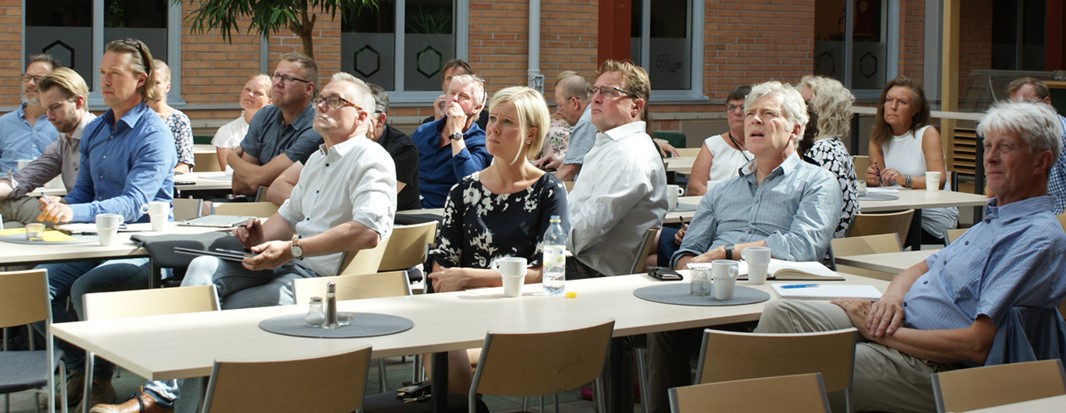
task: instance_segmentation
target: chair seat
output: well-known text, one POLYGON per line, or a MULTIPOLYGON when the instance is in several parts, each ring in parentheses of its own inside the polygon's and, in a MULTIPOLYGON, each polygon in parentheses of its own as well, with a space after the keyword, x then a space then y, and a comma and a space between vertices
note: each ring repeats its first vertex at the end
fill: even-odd
MULTIPOLYGON (((0 351, 0 366, 4 366, 0 371, 0 394, 7 394, 32 389, 40 388, 47 385, 49 375, 54 372, 47 372, 47 356, 45 350, 37 351, 0 351)), ((62 356, 62 351, 54 350, 55 360, 60 360, 62 356)))

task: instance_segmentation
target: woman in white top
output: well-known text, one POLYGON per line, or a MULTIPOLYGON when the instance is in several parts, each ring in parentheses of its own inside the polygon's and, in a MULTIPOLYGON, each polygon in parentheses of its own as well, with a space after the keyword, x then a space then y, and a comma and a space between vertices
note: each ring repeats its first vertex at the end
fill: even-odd
POLYGON ((270 103, 270 98, 269 94, 272 83, 270 77, 264 74, 257 74, 248 78, 241 93, 239 103, 242 110, 241 116, 219 128, 212 140, 211 144, 215 147, 219 165, 221 170, 226 170, 228 153, 238 148, 248 130, 250 122, 258 110, 270 103))
MULTIPOLYGON (((888 83, 881 94, 877 114, 879 121, 874 124, 869 143, 870 163, 865 178, 868 186, 887 186, 896 185, 914 189, 925 189, 925 171, 939 171, 942 177, 940 186, 944 189, 947 178, 940 136, 937 130, 927 124, 930 114, 929 104, 920 85, 906 77, 900 76, 888 83)), ((922 210, 923 238, 941 242, 947 229, 954 228, 957 222, 958 208, 928 208, 922 210)))
POLYGON ((746 149, 744 138, 744 100, 752 88, 748 86, 740 86, 730 93, 727 99, 727 112, 729 128, 726 132, 706 139, 693 164, 687 187, 687 195, 693 196, 706 194, 709 181, 712 186, 732 177, 737 176, 739 168, 754 158, 746 149))

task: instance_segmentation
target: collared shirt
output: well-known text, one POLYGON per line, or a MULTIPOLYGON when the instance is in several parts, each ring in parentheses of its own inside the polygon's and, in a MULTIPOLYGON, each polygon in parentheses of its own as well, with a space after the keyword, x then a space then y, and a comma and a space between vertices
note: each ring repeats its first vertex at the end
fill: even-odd
POLYGON ((1054 197, 1055 201, 1053 205, 1052 212, 1057 215, 1066 212, 1066 116, 1058 115, 1063 132, 1062 138, 1063 148, 1049 175, 1048 188, 1048 194, 1054 197))
MULTIPOLYGON (((289 199, 279 208, 278 213, 302 238, 320 234, 338 225, 354 221, 378 233, 383 240, 391 233, 395 210, 395 166, 385 149, 361 135, 357 135, 328 149, 323 145, 308 160, 302 171, 289 199)), ((344 253, 335 253, 305 258, 302 264, 320 276, 337 275, 344 253)))
POLYGON ((265 106, 256 113, 249 125, 248 131, 241 143, 242 150, 247 154, 258 159, 260 165, 265 165, 277 156, 284 153, 292 161, 306 163, 309 157, 323 142, 321 136, 311 128, 315 112, 313 105, 309 105, 297 116, 291 124, 286 125, 280 109, 273 105, 265 106))
POLYGON ((493 158, 485 148, 485 133, 475 122, 464 133, 465 148, 453 156, 451 145, 439 146, 441 135, 447 116, 439 120, 421 125, 412 136, 419 154, 418 171, 420 182, 422 208, 443 208, 449 189, 461 179, 488 166, 493 158))
POLYGON ((652 140, 645 130, 645 121, 635 121, 596 135, 596 143, 586 156, 582 172, 568 196, 572 229, 567 245, 579 261, 605 275, 622 275, 631 273, 632 260, 648 228, 661 224, 667 210, 666 178, 664 165, 652 140))
POLYGON ((28 103, 23 102, 16 111, 10 112, 0 117, 0 175, 17 170, 18 160, 32 160, 37 158, 43 153, 47 146, 56 140, 59 133, 43 113, 32 126, 25 118, 25 109, 28 103))
POLYGON ((41 156, 14 175, 11 183, 13 188, 10 198, 22 197, 39 187, 43 186, 59 174, 68 193, 72 190, 75 184, 81 157, 79 151, 80 142, 85 128, 91 121, 97 118, 94 114, 86 111, 75 130, 69 134, 61 134, 59 138, 47 147, 41 156))
POLYGON ((821 168, 802 161, 798 154, 792 153, 763 179, 762 183, 756 184, 755 159, 740 170, 740 175, 711 188, 701 201, 679 249, 672 257, 670 266, 676 266, 678 260, 685 255, 698 255, 722 245, 744 243, 765 240, 774 258, 791 261, 819 261, 827 250, 841 212, 842 198, 839 185, 831 173, 821 168))
POLYGON ((405 183, 404 187, 397 195, 397 210, 421 209, 418 168, 419 160, 419 154, 411 138, 396 128, 387 125, 378 143, 383 146, 392 158, 396 167, 396 177, 397 183, 405 183))
POLYGON ((94 222, 96 214, 113 213, 122 215, 125 222, 147 222, 148 216, 145 211, 149 201, 171 201, 173 192, 173 172, 177 157, 174 141, 170 131, 159 117, 143 103, 139 103, 116 121, 114 112, 110 109, 87 125, 79 148, 81 157, 76 183, 65 199, 73 211, 73 222, 94 222))
POLYGON ((983 219, 947 247, 925 259, 929 270, 915 281, 904 297, 904 326, 923 330, 938 329, 956 329, 970 326, 980 315, 988 316, 998 328, 1012 307, 1023 306, 1053 308, 1066 297, 1066 258, 1063 253, 1066 248, 1066 237, 1051 210, 1054 200, 1051 196, 1039 196, 998 206, 996 198, 989 201, 983 219))
POLYGON ((243 115, 227 123, 218 129, 211 141, 212 145, 218 148, 235 148, 240 146, 242 140, 248 132, 249 126, 243 115))
POLYGON ((596 128, 591 122, 591 105, 587 105, 585 110, 582 114, 578 121, 570 130, 570 137, 568 143, 568 148, 563 160, 563 164, 576 164, 580 165, 584 162, 584 158, 594 145, 596 141, 596 128))

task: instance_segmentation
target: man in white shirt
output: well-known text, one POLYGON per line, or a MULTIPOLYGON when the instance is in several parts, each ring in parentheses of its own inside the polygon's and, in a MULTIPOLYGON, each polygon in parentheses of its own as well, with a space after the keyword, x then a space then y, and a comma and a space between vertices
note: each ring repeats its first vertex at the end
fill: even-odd
POLYGON ((646 230, 661 223, 667 209, 665 168, 655 144, 647 133, 643 115, 650 90, 650 81, 644 69, 631 63, 609 60, 601 64, 595 85, 589 88, 592 122, 598 131, 595 144, 585 158, 581 173, 568 197, 572 228, 568 246, 575 258, 567 261, 567 279, 629 274, 631 264, 646 230))
POLYGON ((210 142, 215 148, 221 170, 225 170, 227 166, 227 155, 235 148, 239 147, 249 128, 249 123, 257 112, 263 107, 270 103, 271 78, 265 74, 257 74, 248 78, 242 91, 239 102, 242 109, 242 115, 219 128, 210 142))

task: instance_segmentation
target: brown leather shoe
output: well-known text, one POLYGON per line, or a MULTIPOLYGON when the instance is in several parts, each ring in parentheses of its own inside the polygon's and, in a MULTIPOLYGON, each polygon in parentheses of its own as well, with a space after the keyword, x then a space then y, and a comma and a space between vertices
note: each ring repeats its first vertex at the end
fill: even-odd
POLYGON ((98 404, 93 406, 89 413, 171 413, 174 409, 168 409, 163 407, 158 404, 155 398, 143 392, 143 390, 137 393, 134 397, 121 404, 114 405, 104 404, 98 404))
MULTIPOLYGON (((68 406, 74 409, 74 411, 81 411, 81 404, 83 397, 83 389, 85 376, 82 372, 78 371, 76 372, 70 372, 66 385, 67 390, 68 406)), ((110 378, 105 379, 93 377, 92 392, 90 396, 90 405, 94 405, 104 403, 113 403, 116 398, 116 393, 112 385, 110 378)), ((61 393, 57 390, 55 398, 57 407, 61 404, 61 393)), ((42 407, 48 407, 45 403, 46 400, 42 400, 42 407)))

